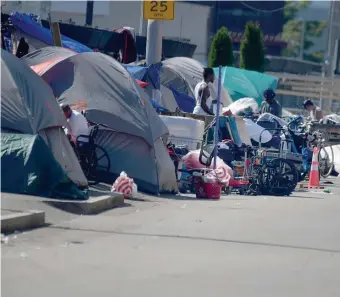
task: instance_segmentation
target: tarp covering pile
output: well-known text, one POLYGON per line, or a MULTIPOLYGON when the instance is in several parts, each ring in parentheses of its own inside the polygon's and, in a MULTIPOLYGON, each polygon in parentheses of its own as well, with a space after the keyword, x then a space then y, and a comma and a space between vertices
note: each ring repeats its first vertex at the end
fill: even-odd
MULTIPOLYGON (((62 113, 50 87, 23 62, 8 52, 1 50, 1 126, 2 132, 16 133, 27 134, 33 136, 40 135, 47 145, 56 160, 70 179, 68 183, 71 186, 70 180, 82 186, 86 186, 87 182, 74 152, 61 128, 66 125, 66 120, 62 113)), ((1 187, 6 188, 6 182, 12 183, 8 180, 3 178, 1 187)), ((70 196, 74 197, 73 188, 69 187, 70 196)), ((40 149, 44 150, 40 144, 34 147, 40 149)), ((36 172, 37 176, 45 173, 41 171, 36 172)), ((39 155, 39 151, 34 151, 34 156, 39 155)), ((79 192, 79 198, 83 198, 83 194, 79 192)), ((6 170, 7 167, 2 166, 2 170, 6 170)), ((4 171, 3 177, 6 175, 4 171)))
POLYGON ((54 47, 39 50, 24 57, 25 62, 34 69, 52 88, 60 104, 64 102, 76 106, 80 103, 84 103, 85 116, 89 121, 106 125, 109 129, 101 129, 96 138, 96 143, 105 149, 109 155, 111 163, 110 178, 111 183, 123 171, 133 178, 140 189, 150 192, 156 193, 160 191, 171 191, 177 188, 174 168, 169 156, 166 151, 161 138, 167 138, 168 130, 157 114, 148 98, 143 98, 144 92, 123 66, 109 56, 99 53, 84 53, 80 54, 54 47))

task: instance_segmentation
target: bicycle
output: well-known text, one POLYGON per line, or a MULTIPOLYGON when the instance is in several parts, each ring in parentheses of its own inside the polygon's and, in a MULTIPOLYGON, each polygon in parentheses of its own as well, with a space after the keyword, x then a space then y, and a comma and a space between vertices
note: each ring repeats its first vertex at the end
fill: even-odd
POLYGON ((317 147, 319 152, 318 155, 319 168, 319 172, 322 177, 326 178, 331 175, 332 172, 334 168, 334 153, 332 147, 333 146, 327 146, 328 139, 328 137, 327 133, 318 130, 312 133, 313 139, 310 143, 311 146, 315 146, 317 147), (326 146, 328 148, 328 152, 326 149, 326 146))
POLYGON ((109 156, 105 149, 95 143, 95 140, 98 133, 100 127, 107 128, 109 127, 103 124, 99 124, 92 122, 88 122, 92 127, 89 135, 79 135, 76 139, 76 147, 75 151, 83 171, 90 184, 95 184, 99 182, 98 177, 98 173, 101 172, 107 173, 110 171, 111 165, 110 157, 109 156))
MULTIPOLYGON (((302 124, 302 117, 298 117, 292 121, 288 123, 288 131, 292 140, 292 146, 293 152, 303 154, 303 150, 306 149, 311 152, 312 152, 314 146, 318 147, 318 152, 319 170, 320 176, 326 178, 332 173, 334 166, 334 154, 333 150, 331 146, 327 146, 328 140, 328 134, 325 132, 317 130, 312 133, 310 132, 310 128, 311 122, 305 123, 307 124, 302 124), (291 127, 295 126, 295 128, 291 127)), ((310 164, 308 164, 301 173, 300 179, 303 180, 310 170, 310 164)))

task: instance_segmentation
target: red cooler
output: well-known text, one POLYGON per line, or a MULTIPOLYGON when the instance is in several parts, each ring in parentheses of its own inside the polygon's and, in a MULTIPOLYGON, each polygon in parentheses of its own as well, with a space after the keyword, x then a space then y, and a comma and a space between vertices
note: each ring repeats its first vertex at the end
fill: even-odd
POLYGON ((215 182, 205 182, 200 178, 196 178, 195 185, 196 198, 215 199, 220 199, 222 185, 217 181, 215 182))

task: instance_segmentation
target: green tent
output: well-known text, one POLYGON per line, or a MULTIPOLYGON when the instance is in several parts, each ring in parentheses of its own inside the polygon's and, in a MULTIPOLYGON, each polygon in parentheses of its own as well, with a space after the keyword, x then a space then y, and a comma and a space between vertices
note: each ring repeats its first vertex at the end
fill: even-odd
MULTIPOLYGON (((253 71, 246 70, 232 67, 222 67, 222 85, 228 92, 233 101, 243 98, 254 98, 260 106, 262 99, 262 95, 265 89, 271 88, 276 91, 278 80, 279 79, 273 76, 253 71)), ((215 74, 218 78, 218 68, 214 68, 215 74)))
POLYGON ((58 198, 77 199, 87 199, 89 194, 85 191, 81 191, 77 187, 69 178, 54 157, 50 149, 39 135, 5 133, 1 132, 1 191, 5 192, 23 194, 38 196, 58 198))

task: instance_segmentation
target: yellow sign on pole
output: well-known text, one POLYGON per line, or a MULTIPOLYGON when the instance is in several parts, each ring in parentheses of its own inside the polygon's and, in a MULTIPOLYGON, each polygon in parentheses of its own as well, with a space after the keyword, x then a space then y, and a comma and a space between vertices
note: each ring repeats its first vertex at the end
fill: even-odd
POLYGON ((144 19, 157 20, 174 20, 175 16, 175 6, 174 1, 152 1, 144 0, 143 9, 143 15, 144 19))

